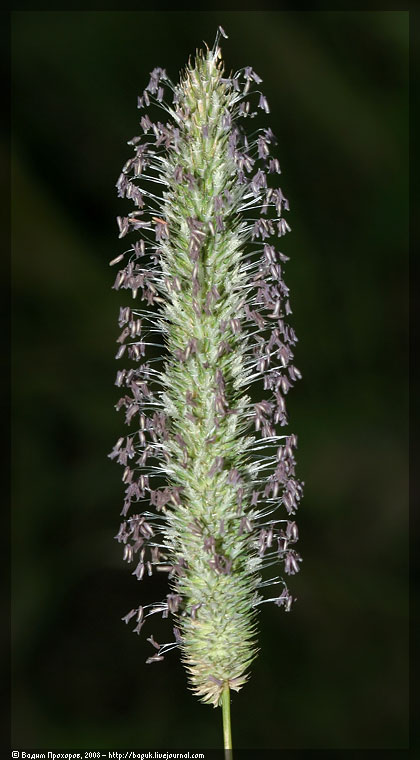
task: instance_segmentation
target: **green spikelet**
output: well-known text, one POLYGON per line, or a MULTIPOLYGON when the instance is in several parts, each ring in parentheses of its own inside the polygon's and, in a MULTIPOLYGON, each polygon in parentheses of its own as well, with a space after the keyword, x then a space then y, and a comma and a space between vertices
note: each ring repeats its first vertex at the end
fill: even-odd
MULTIPOLYGON (((203 702, 219 705, 226 687, 238 691, 247 680, 249 666, 256 655, 256 617, 261 602, 262 570, 276 558, 285 563, 285 573, 297 573, 300 557, 292 547, 298 538, 293 516, 302 492, 302 484, 294 478, 295 435, 276 435, 274 424, 287 424, 284 396, 301 373, 292 365, 294 333, 283 320, 290 311, 287 288, 282 279, 281 262, 287 259, 264 240, 276 233, 281 236, 290 229, 281 215, 288 203, 279 189, 269 188, 266 177, 279 171, 278 161, 268 154, 274 137, 269 129, 258 130, 249 142, 237 120, 254 116, 244 98, 252 83, 262 81, 248 66, 241 75, 224 79, 218 35, 213 49, 198 53, 175 87, 162 69, 155 69, 138 107, 158 104, 167 112, 170 121, 153 124, 148 116, 141 117, 143 135, 132 139, 136 155, 126 164, 117 184, 120 196, 132 199, 138 209, 119 221, 120 237, 132 230, 141 230, 141 237, 129 251, 130 261, 118 274, 114 288, 130 288, 136 298, 138 290, 149 306, 157 304, 158 310, 121 308, 118 359, 126 352, 137 368, 119 371, 116 384, 132 391, 116 405, 126 409, 126 422, 136 420, 137 432, 119 440, 110 455, 124 465, 125 498, 122 524, 117 539, 124 544, 124 558, 131 562, 138 553, 139 562, 133 574, 140 579, 154 570, 169 572, 170 594, 147 610, 141 606, 125 616, 126 623, 136 615, 138 634, 149 614, 175 615, 175 642, 155 646, 159 650, 148 662, 159 660, 174 644, 180 647, 192 688, 203 702), (247 389, 258 380, 274 399, 253 403, 247 389), (154 509, 127 517, 132 504, 148 496, 154 509), (147 345, 158 345, 159 366, 143 360, 147 345), (173 90, 173 106, 165 104, 163 84, 173 90), (152 480, 164 476, 165 488, 155 488, 152 480), (161 344, 145 342, 148 335, 161 336, 161 344), (158 195, 148 189, 152 181, 164 190, 158 195), (271 467, 273 474, 261 477, 271 467)), ((289 610, 292 599, 282 578, 272 580, 282 585, 282 593, 273 601, 289 610)), ((257 92, 258 106, 268 113, 267 100, 257 92)))

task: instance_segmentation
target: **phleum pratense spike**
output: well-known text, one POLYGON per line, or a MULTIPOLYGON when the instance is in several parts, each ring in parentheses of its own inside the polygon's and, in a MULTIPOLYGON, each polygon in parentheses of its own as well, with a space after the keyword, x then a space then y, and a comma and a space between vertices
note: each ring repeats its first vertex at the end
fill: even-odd
POLYGON ((168 574, 168 594, 162 601, 132 609, 122 620, 150 634, 148 618, 155 614, 174 618, 174 640, 161 645, 149 636, 153 651, 147 662, 161 661, 168 650, 179 647, 193 691, 205 702, 220 705, 224 685, 238 692, 248 678, 248 669, 256 654, 257 615, 260 604, 269 600, 289 611, 293 600, 282 575, 264 580, 264 568, 280 563, 286 576, 298 572, 301 558, 294 548, 299 536, 294 518, 304 487, 295 475, 296 434, 277 432, 288 423, 284 397, 301 374, 292 362, 296 336, 287 319, 291 312, 288 289, 283 279, 283 265, 289 258, 275 248, 273 236, 281 238, 291 229, 283 215, 289 202, 271 182, 280 171, 279 160, 270 154, 276 138, 268 127, 246 132, 241 123, 270 111, 266 99, 257 88, 262 80, 249 66, 225 78, 218 36, 212 49, 198 52, 175 86, 162 68, 155 68, 139 101, 141 134, 128 142, 135 149, 117 181, 118 195, 131 201, 135 209, 117 219, 120 239, 130 234, 130 247, 110 263, 122 265, 113 287, 132 291, 132 305, 120 308, 116 357, 131 365, 117 372, 116 385, 124 391, 115 408, 122 409, 131 432, 119 439, 109 457, 122 464, 125 490, 121 527, 116 537, 138 581, 156 572, 168 574), (278 594, 265 599, 264 593, 273 584, 278 594), (164 121, 150 119, 160 108, 164 121), (251 392, 260 392, 260 401, 252 401, 251 392))

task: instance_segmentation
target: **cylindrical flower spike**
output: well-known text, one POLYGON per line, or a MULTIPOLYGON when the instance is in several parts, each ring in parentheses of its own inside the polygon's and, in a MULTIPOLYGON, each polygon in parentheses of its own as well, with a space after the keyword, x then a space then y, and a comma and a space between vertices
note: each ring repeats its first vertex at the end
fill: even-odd
MULTIPOLYGON (((141 118, 142 134, 131 139, 135 156, 127 161, 117 182, 118 194, 133 201, 137 209, 118 219, 120 238, 135 230, 139 236, 126 253, 128 260, 115 279, 114 289, 131 289, 135 303, 120 309, 117 358, 131 359, 133 367, 118 371, 116 385, 127 389, 115 408, 125 410, 126 421, 135 431, 118 441, 110 455, 124 466, 125 498, 117 541, 124 543, 124 559, 136 564, 133 574, 140 580, 155 571, 168 572, 170 588, 166 599, 148 607, 139 606, 122 619, 135 622, 138 634, 150 615, 175 616, 174 641, 162 645, 149 638, 156 651, 146 662, 160 661, 167 650, 179 646, 193 689, 203 702, 220 705, 227 686, 237 692, 247 680, 249 666, 256 655, 256 628, 258 607, 266 600, 260 590, 280 583, 281 593, 271 600, 288 611, 293 601, 282 576, 262 581, 262 569, 280 559, 286 575, 298 572, 301 559, 294 547, 299 535, 293 518, 302 494, 302 484, 295 476, 295 434, 278 435, 275 427, 287 425, 285 396, 301 372, 293 365, 294 330, 285 323, 291 311, 282 266, 288 258, 271 244, 272 235, 282 236, 290 229, 282 214, 289 206, 281 190, 271 186, 271 175, 281 172, 278 161, 269 153, 275 137, 269 128, 258 129, 247 136, 240 121, 256 116, 255 108, 270 112, 265 97, 252 87, 262 81, 250 67, 224 78, 218 34, 213 49, 198 53, 175 87, 161 68, 154 69, 137 107, 161 107, 167 121, 153 123, 148 113, 141 118), (253 403, 248 391, 255 382, 272 396, 253 403), (148 499, 152 507, 129 516, 132 505, 148 499), (149 346, 157 347, 157 357, 145 358, 149 346), (164 99, 167 88, 173 91, 172 105, 164 99), (140 295, 147 305, 138 306, 140 295), (164 477, 164 487, 155 486, 164 477)), ((124 253, 110 263, 120 263, 124 253)))

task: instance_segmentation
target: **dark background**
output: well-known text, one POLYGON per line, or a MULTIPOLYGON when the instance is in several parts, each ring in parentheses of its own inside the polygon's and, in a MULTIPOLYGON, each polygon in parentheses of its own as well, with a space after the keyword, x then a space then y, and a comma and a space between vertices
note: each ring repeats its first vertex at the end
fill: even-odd
POLYGON ((114 385, 117 310, 130 299, 110 289, 115 275, 107 262, 123 250, 114 218, 128 209, 113 186, 132 149, 125 142, 138 132, 137 98, 154 66, 164 66, 173 80, 203 39, 212 45, 218 23, 230 34, 222 46, 228 72, 250 64, 262 78, 272 113, 265 120, 278 137, 277 155, 282 168, 281 187, 290 200, 292 233, 281 248, 292 258, 286 269, 298 337, 296 361, 304 376, 289 398, 290 430, 299 435, 298 474, 307 483, 299 517, 302 570, 289 584, 298 600, 290 615, 264 604, 260 616, 260 652, 249 683, 232 701, 233 740, 237 747, 314 748, 406 748, 408 741, 407 690, 407 225, 408 203, 408 12, 108 12, 15 12, 12 16, 13 505, 13 744, 25 747, 218 747, 221 743, 221 715, 192 696, 176 652, 160 664, 145 666, 151 646, 119 620, 130 608, 166 594, 164 584, 150 581, 139 586, 113 537, 119 528, 123 489, 120 469, 105 457, 125 426, 113 408, 119 394, 114 385))

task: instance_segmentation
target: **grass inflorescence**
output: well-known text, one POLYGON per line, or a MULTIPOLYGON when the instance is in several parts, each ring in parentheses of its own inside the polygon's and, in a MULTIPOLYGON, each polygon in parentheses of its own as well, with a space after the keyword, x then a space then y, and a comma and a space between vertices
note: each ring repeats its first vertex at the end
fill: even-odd
POLYGON ((272 601, 288 611, 293 600, 282 575, 263 580, 263 568, 282 562, 285 576, 298 572, 301 559, 294 546, 299 536, 294 517, 302 492, 302 484, 295 476, 296 435, 276 432, 288 422, 284 397, 300 374, 293 362, 293 349, 297 339, 287 320, 290 313, 289 291, 283 280, 283 264, 288 258, 273 246, 272 236, 283 237, 290 229, 283 215, 290 207, 280 188, 272 187, 272 179, 281 172, 278 160, 270 154, 276 138, 268 127, 246 133, 241 123, 270 108, 258 85, 263 81, 249 66, 225 78, 218 36, 212 49, 198 52, 175 86, 162 68, 153 69, 149 83, 139 99, 141 134, 129 141, 135 152, 125 165, 117 183, 119 196, 133 201, 135 209, 118 220, 120 238, 135 232, 137 240, 111 263, 126 262, 116 277, 114 288, 132 290, 134 304, 120 308, 117 358, 130 359, 132 367, 117 372, 116 385, 125 391, 116 408, 122 408, 133 432, 120 438, 109 456, 124 466, 125 497, 118 539, 124 546, 124 559, 134 566, 133 574, 140 580, 154 572, 168 573, 168 596, 152 605, 133 608, 123 619, 139 634, 151 615, 174 616, 174 640, 162 645, 149 638, 154 650, 147 662, 160 661, 171 648, 180 648, 192 688, 202 701, 220 706, 227 688, 238 691, 244 684, 257 651, 257 614, 269 584, 278 590, 272 601), (149 110, 158 107, 165 113, 165 123, 151 120, 149 110), (147 346, 158 347, 156 358, 146 360, 147 346), (262 393, 258 403, 251 398, 254 387, 262 393), (165 486, 155 486, 164 477, 165 486))

